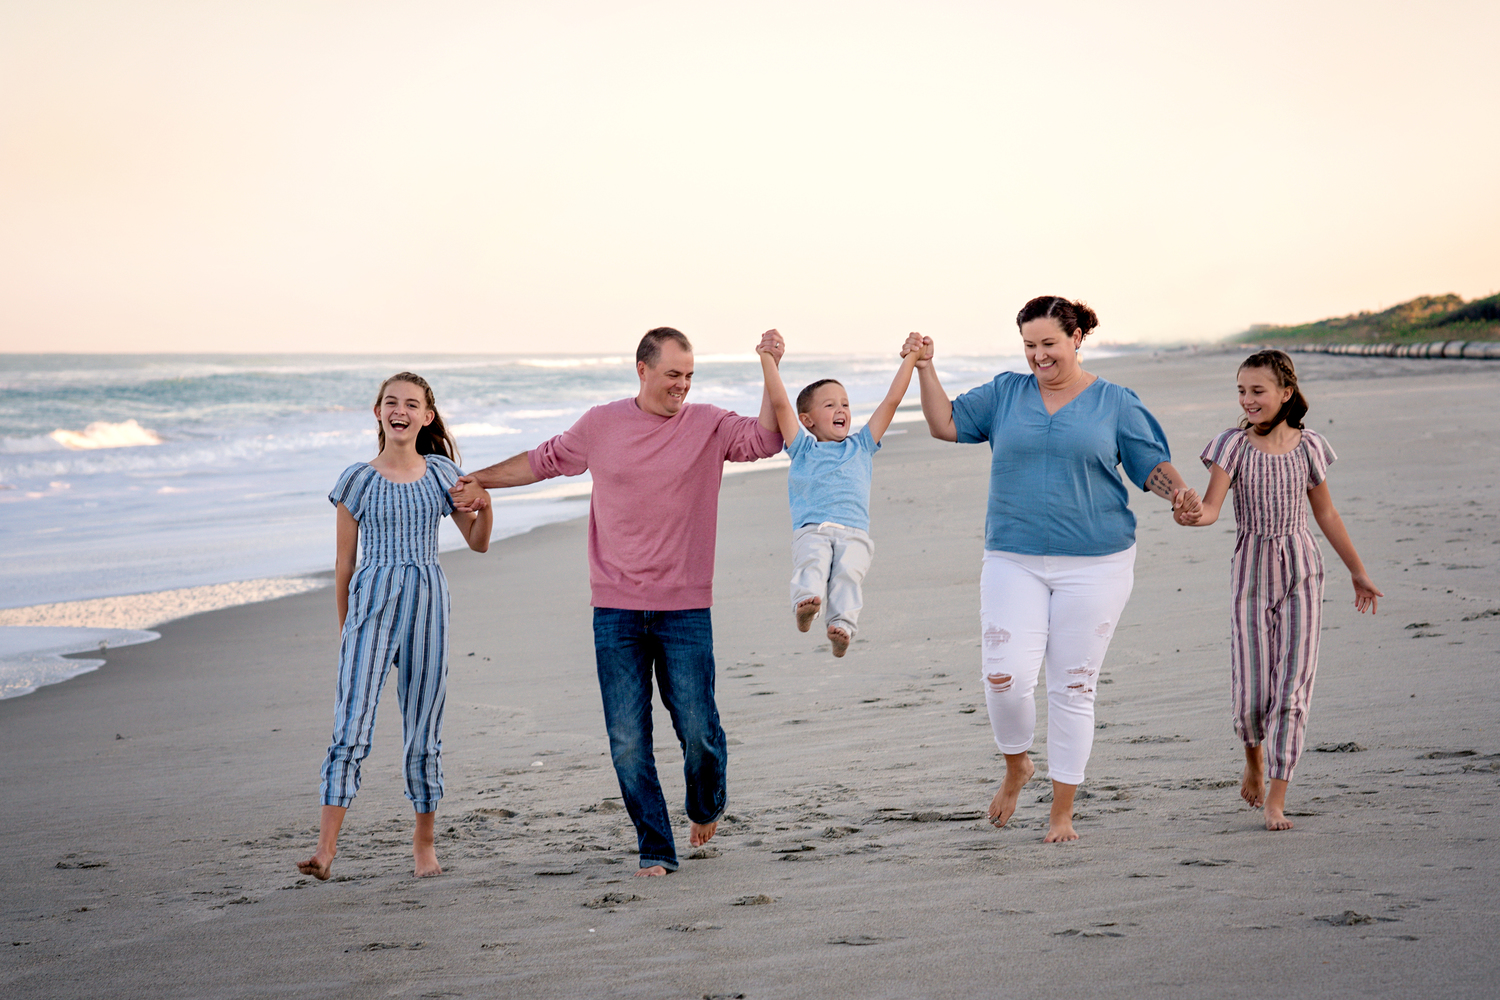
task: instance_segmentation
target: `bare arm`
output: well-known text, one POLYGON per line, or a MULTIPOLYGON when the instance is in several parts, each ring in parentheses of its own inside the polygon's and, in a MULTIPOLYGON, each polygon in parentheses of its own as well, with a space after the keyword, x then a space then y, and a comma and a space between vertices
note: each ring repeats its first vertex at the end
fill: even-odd
POLYGON ((953 419, 952 401, 942 387, 932 360, 934 356, 934 344, 931 337, 923 337, 913 333, 908 338, 903 350, 903 357, 915 353, 918 357, 915 363, 919 384, 923 414, 932 437, 951 442, 957 442, 957 431, 953 419))
POLYGON ((1170 462, 1162 462, 1157 465, 1148 476, 1145 484, 1146 489, 1170 501, 1174 510, 1197 511, 1201 506, 1201 501, 1170 462))
POLYGON ((867 423, 873 440, 878 443, 892 422, 900 403, 907 393, 914 368, 921 356, 920 352, 914 351, 905 354, 885 398, 878 404, 867 423))
POLYGON ((1178 524, 1186 526, 1207 526, 1216 522, 1227 494, 1230 483, 1230 478, 1227 472, 1214 463, 1210 471, 1210 482, 1198 510, 1174 509, 1174 518, 1178 524))
MULTIPOLYGON (((785 444, 790 444, 796 437, 801 425, 798 419, 795 408, 789 398, 779 373, 776 357, 762 343, 759 353, 764 378, 763 411, 768 403, 773 415, 773 426, 766 428, 779 431, 785 444)), ((766 426, 765 420, 761 418, 762 427, 766 426)))
MULTIPOLYGON (((757 419, 763 429, 781 433, 785 444, 789 444, 793 438, 787 436, 785 428, 780 425, 780 420, 771 397, 770 383, 767 381, 763 390, 761 406, 757 419)), ((779 380, 779 363, 784 354, 784 337, 774 328, 764 333, 756 352, 763 355, 769 354, 778 368, 778 382, 779 380)))
POLYGON ((347 617, 350 585, 356 564, 359 525, 347 508, 341 503, 336 505, 336 533, 335 592, 337 612, 341 632, 347 617))
POLYGON ((488 506, 489 500, 486 490, 526 485, 540 481, 532 469, 527 453, 523 452, 501 462, 461 477, 449 491, 459 512, 474 512, 488 506))
POLYGON ((1326 480, 1307 492, 1314 517, 1324 535, 1349 570, 1355 591, 1355 606, 1362 614, 1367 608, 1372 614, 1376 612, 1379 597, 1384 596, 1373 583, 1359 557, 1341 517, 1334 506, 1326 480))
POLYGON ((467 511, 455 510, 452 515, 453 520, 463 534, 468 545, 474 551, 482 553, 488 550, 492 526, 493 508, 487 503, 476 511, 467 511))

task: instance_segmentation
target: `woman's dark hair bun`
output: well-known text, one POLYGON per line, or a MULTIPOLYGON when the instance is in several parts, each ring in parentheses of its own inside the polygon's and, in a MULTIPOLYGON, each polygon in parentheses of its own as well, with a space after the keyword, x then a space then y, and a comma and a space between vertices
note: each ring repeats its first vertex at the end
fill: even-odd
POLYGON ((1030 321, 1043 318, 1051 318, 1057 321, 1067 335, 1079 330, 1085 337, 1098 326, 1098 317, 1096 312, 1082 301, 1073 301, 1057 296, 1038 296, 1028 301, 1018 314, 1016 320, 1018 328, 1030 321))

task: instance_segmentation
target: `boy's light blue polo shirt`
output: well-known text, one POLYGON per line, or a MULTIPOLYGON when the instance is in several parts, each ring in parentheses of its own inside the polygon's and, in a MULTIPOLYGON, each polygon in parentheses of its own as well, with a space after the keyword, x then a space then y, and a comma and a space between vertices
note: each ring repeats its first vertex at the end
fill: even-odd
POLYGON ((1130 480, 1143 488, 1149 474, 1158 464, 1171 460, 1164 431, 1133 391, 1099 378, 1055 414, 1047 413, 1034 375, 1007 372, 953 400, 953 416, 959 443, 991 442, 992 463, 986 526, 985 549, 1031 555, 1101 556, 1123 551, 1135 543, 1135 522, 1117 466, 1122 465, 1130 480))
POLYGON ((869 495, 873 472, 873 455, 880 447, 866 425, 840 442, 820 442, 804 428, 785 446, 792 462, 787 479, 793 530, 808 524, 817 524, 827 521, 866 531, 869 527, 869 495))

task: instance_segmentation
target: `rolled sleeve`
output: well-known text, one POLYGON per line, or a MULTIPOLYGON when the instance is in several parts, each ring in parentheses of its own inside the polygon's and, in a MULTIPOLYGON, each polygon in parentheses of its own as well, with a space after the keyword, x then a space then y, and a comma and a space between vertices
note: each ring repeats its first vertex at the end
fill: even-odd
POLYGON ((734 462, 748 462, 775 455, 783 449, 783 439, 778 432, 765 430, 756 418, 726 412, 718 427, 718 433, 723 446, 725 459, 734 462))
POLYGON ((590 432, 594 410, 589 410, 569 429, 544 442, 528 452, 528 459, 532 472, 539 479, 579 475, 588 469, 588 459, 590 432))

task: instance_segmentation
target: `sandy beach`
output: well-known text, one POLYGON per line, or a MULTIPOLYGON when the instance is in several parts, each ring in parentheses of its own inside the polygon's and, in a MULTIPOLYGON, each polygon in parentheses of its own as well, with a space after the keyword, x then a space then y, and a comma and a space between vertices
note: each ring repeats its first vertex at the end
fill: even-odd
MULTIPOLYGON (((1077 813, 1078 843, 1044 846, 1048 785, 1033 782, 1008 828, 996 832, 981 817, 1002 771, 979 691, 977 599, 989 449, 934 442, 919 422, 898 424, 877 459, 871 530, 877 546, 860 635, 846 659, 833 660, 818 633, 798 634, 786 606, 789 542, 784 469, 726 478, 722 493, 714 614, 720 710, 730 739, 729 812, 706 850, 686 849, 679 750, 658 707, 657 758, 678 822, 682 870, 664 879, 635 879, 634 837, 609 762, 593 660, 583 520, 554 524, 496 543, 488 555, 445 554, 454 618, 444 749, 447 794, 438 812, 440 879, 410 877, 411 810, 401 791, 399 717, 389 688, 361 793, 349 814, 333 881, 317 884, 294 869, 316 840, 318 770, 329 734, 338 637, 328 589, 201 614, 157 627, 161 640, 107 652, 101 669, 0 703, 5 861, 0 870, 0 993, 26 998, 477 997, 787 998, 1040 997, 1060 989, 1095 997, 1493 997, 1500 989, 1500 824, 1500 495, 1500 363, 1298 355, 1297 359, 1315 427, 1338 451, 1330 488, 1369 570, 1386 595, 1375 618, 1355 614, 1348 577, 1331 549, 1322 656, 1307 745, 1287 802, 1296 829, 1272 835, 1237 795, 1242 753, 1229 722, 1227 582, 1233 517, 1203 531, 1178 528, 1156 497, 1133 495, 1139 523, 1135 590, 1102 675, 1097 739, 1077 813)), ((1085 366, 1138 392, 1167 428, 1177 468, 1201 488, 1200 448, 1235 419, 1235 351, 1114 357, 1085 366)))

